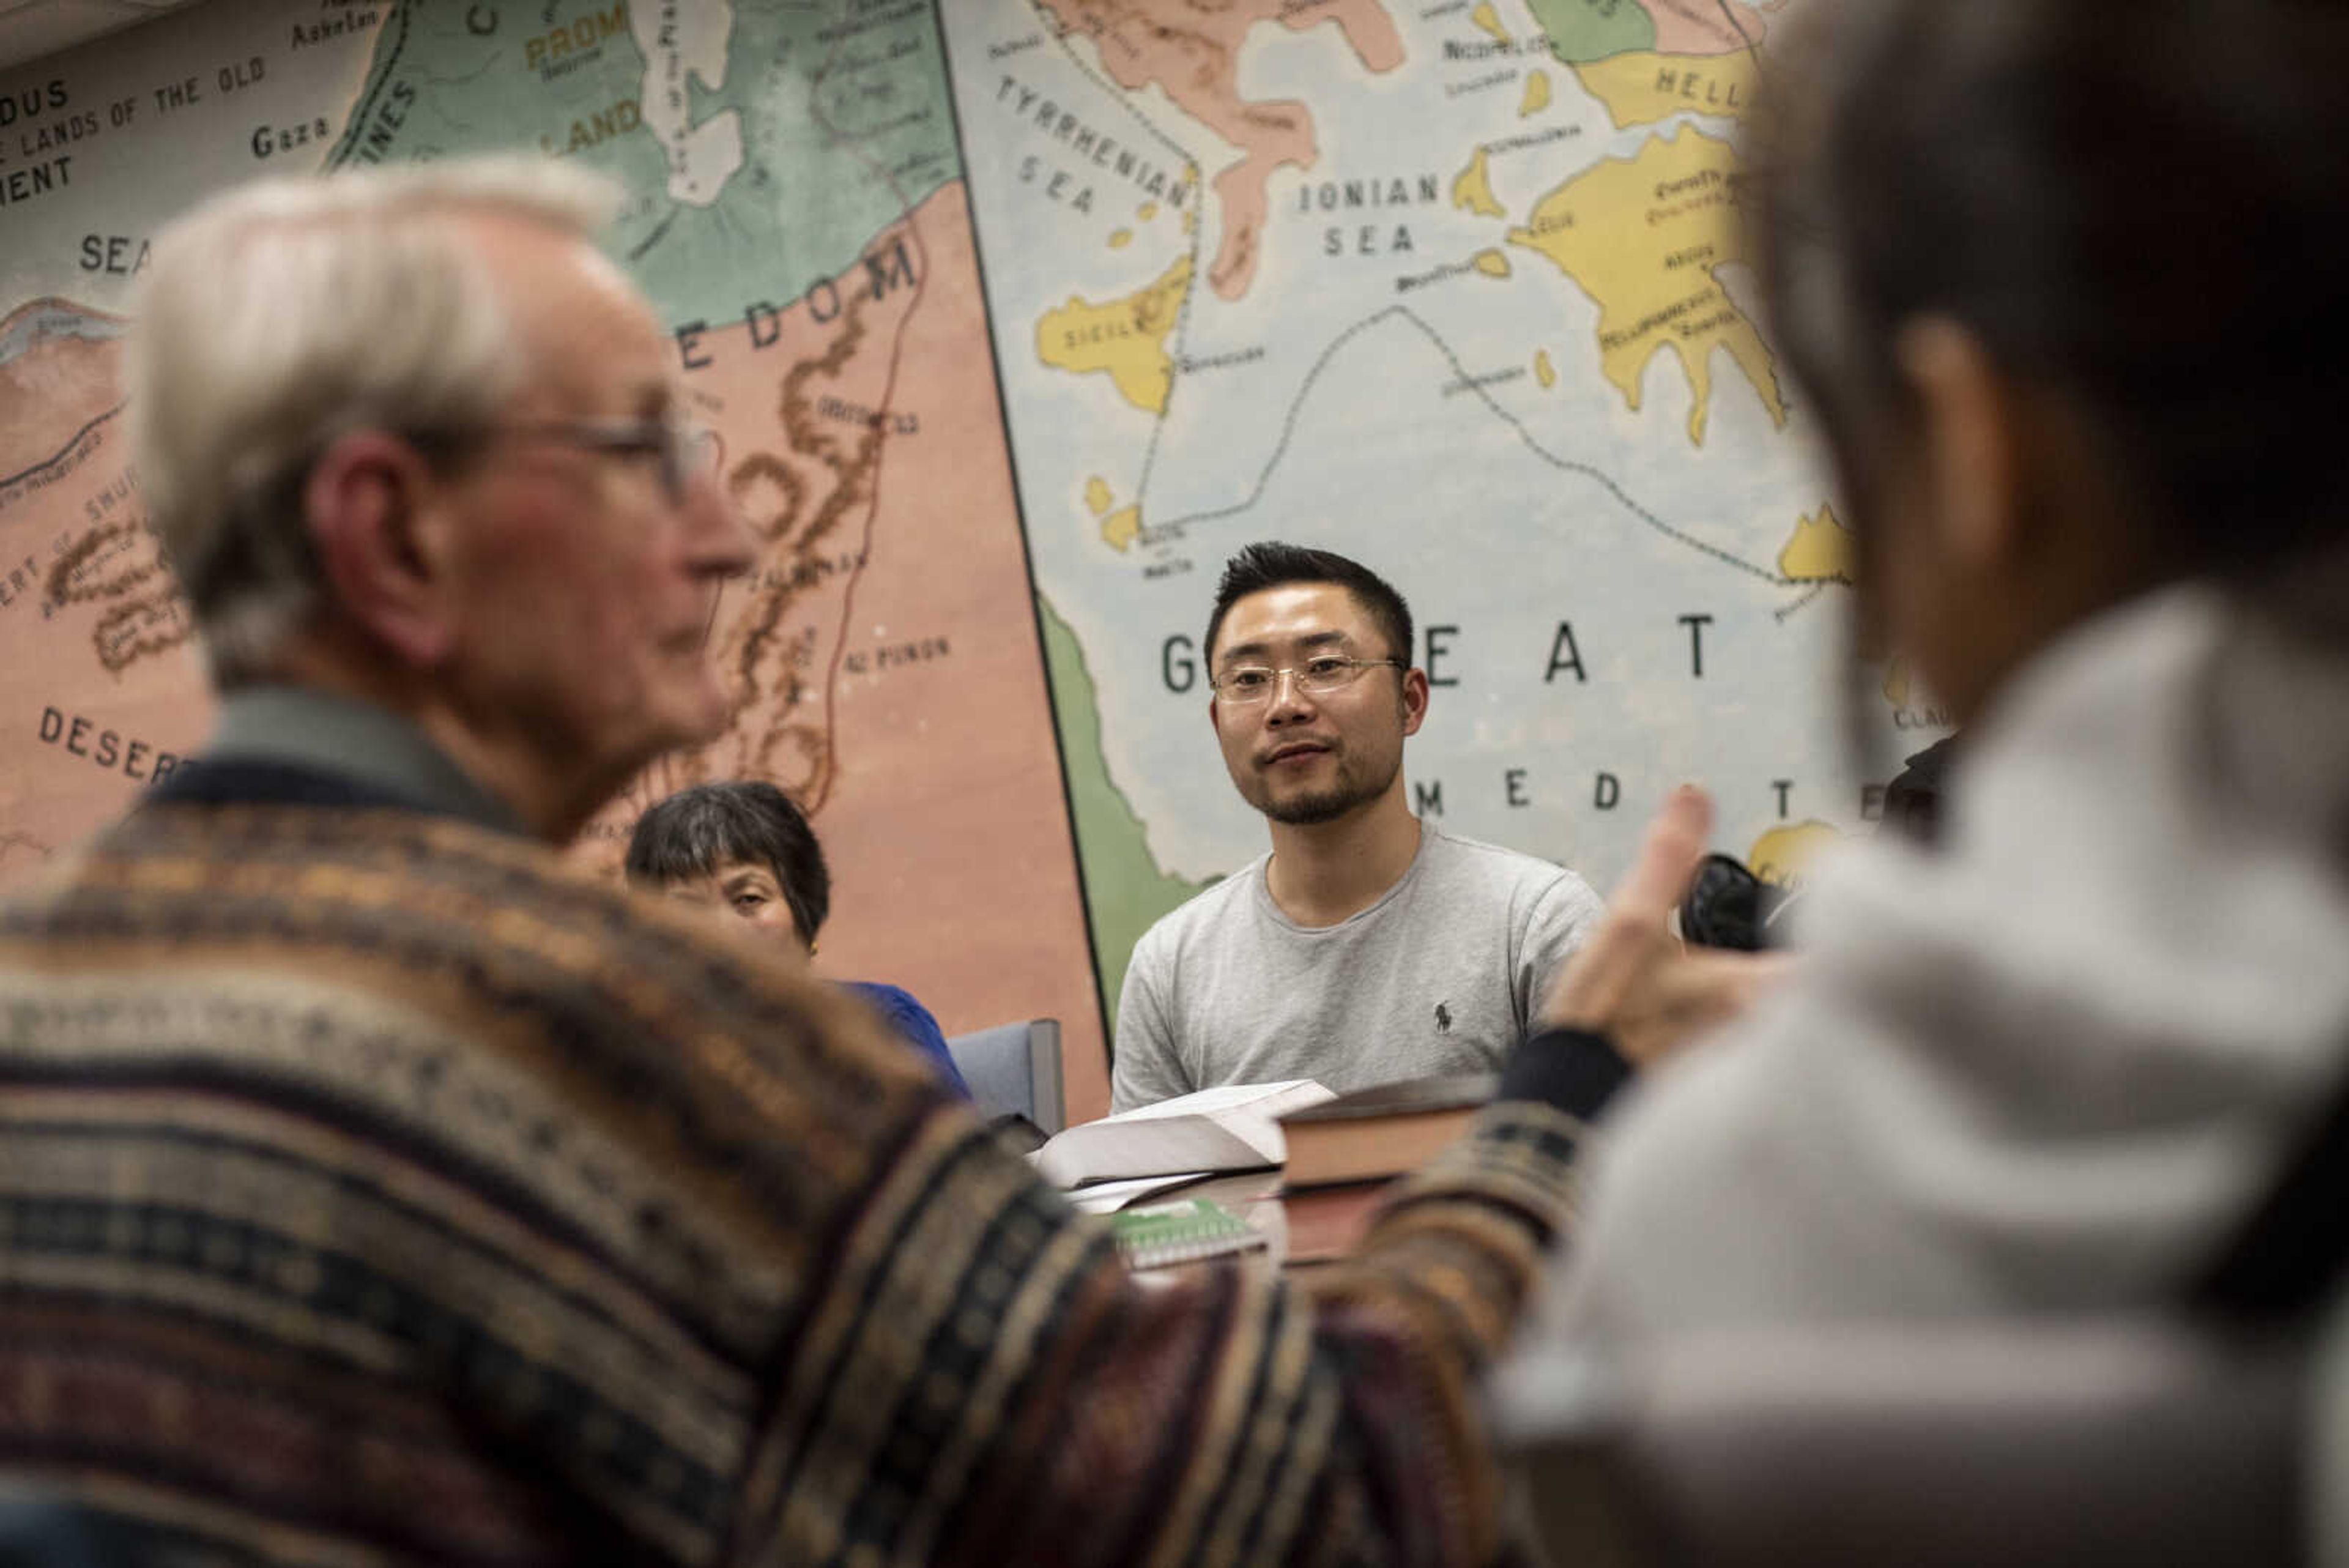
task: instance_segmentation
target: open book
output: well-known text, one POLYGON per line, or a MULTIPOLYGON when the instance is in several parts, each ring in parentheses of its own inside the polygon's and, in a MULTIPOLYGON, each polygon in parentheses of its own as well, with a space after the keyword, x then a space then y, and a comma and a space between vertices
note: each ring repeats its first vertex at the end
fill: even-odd
POLYGON ((1040 1175, 1059 1187, 1072 1188, 1097 1181, 1180 1173, 1256 1169, 1283 1164, 1285 1147, 1277 1117, 1334 1098, 1333 1092, 1309 1079, 1261 1085, 1230 1085, 1203 1091, 1063 1130, 1030 1157, 1040 1175))

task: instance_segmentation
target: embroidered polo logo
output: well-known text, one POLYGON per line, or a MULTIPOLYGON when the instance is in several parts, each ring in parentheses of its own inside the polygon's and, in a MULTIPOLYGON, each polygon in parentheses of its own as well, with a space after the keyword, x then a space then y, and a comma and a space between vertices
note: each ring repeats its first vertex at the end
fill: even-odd
POLYGON ((1446 1003, 1441 1002, 1435 1005, 1434 1013, 1435 1022, 1439 1033, 1449 1033, 1453 1021, 1446 1003))

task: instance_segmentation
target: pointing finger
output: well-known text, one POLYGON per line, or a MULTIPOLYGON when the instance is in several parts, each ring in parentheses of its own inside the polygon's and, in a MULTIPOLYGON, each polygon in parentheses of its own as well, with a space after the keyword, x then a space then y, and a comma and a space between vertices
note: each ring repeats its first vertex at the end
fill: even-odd
POLYGON ((1709 797, 1695 786, 1682 785, 1670 795, 1651 822, 1635 863, 1618 886, 1610 904, 1610 914, 1618 919, 1661 924, 1682 899, 1706 851, 1713 815, 1709 797))

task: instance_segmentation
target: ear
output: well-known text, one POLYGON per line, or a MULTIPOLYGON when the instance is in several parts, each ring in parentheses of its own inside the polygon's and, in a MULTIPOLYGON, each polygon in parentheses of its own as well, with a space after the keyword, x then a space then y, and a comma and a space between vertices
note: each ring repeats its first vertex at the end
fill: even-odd
POLYGON ((435 668, 446 656, 454 638, 444 605, 450 576, 440 533, 429 516, 441 488, 419 452, 400 438, 381 431, 357 431, 337 438, 314 465, 303 490, 304 520, 337 610, 402 662, 418 669, 435 668))
POLYGON ((1405 670, 1401 685, 1401 694, 1403 710, 1403 733, 1406 737, 1415 734, 1422 726, 1427 708, 1430 689, 1427 676, 1423 670, 1414 668, 1405 670))
POLYGON ((1947 317, 1930 317, 1907 322, 1897 335, 1894 356, 1920 409, 1920 473, 1934 525, 1950 557, 1976 568, 2013 563, 2028 548, 2022 489, 2025 431, 2023 400, 1971 330, 1947 317))

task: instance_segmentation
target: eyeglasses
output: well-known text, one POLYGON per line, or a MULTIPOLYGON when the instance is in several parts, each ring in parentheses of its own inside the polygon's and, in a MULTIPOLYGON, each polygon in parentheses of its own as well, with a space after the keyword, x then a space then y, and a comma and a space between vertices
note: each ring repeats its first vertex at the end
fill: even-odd
POLYGON ((1335 655, 1318 655, 1295 667, 1237 666, 1211 678, 1209 684, 1217 696, 1232 705, 1249 705, 1272 699, 1283 676, 1293 677, 1298 690, 1309 695, 1328 695, 1353 684, 1365 670, 1378 667, 1410 668, 1398 659, 1361 659, 1335 655))
POLYGON ((673 505, 684 502, 692 479, 714 472, 719 449, 717 433, 700 426, 669 421, 668 420, 550 421, 499 423, 471 430, 430 432, 443 438, 473 435, 555 441, 603 455, 655 458, 658 478, 665 498, 673 505))

